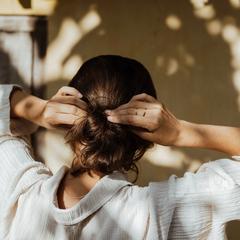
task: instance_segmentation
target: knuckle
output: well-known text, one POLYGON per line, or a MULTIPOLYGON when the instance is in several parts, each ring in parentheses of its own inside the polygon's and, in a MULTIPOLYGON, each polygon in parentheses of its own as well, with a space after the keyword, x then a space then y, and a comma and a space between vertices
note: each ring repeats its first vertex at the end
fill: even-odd
POLYGON ((148 130, 152 131, 158 128, 159 127, 159 123, 157 119, 156 119, 152 121, 147 124, 148 130))
POLYGON ((161 103, 162 109, 165 110, 166 110, 166 108, 165 104, 161 103))
POLYGON ((161 116, 159 116, 153 121, 154 125, 158 126, 157 125, 161 122, 162 119, 161 116))
POLYGON ((131 99, 131 100, 135 99, 137 95, 134 95, 131 99))
POLYGON ((70 88, 71 90, 71 88, 67 86, 64 86, 62 87, 64 91, 68 91, 70 88))
POLYGON ((44 118, 49 120, 52 119, 52 118, 54 115, 52 110, 49 110, 45 112, 44 117, 44 118))
POLYGON ((161 117, 163 110, 162 108, 158 108, 157 111, 157 116, 160 117, 161 117))
POLYGON ((48 100, 46 105, 49 107, 50 106, 54 103, 55 100, 54 99, 50 99, 48 100))
POLYGON ((78 111, 77 107, 72 106, 71 108, 71 112, 74 114, 76 114, 78 111))
POLYGON ((44 116, 44 120, 47 122, 51 122, 52 118, 52 117, 53 116, 48 113, 47 112, 44 116))
POLYGON ((147 126, 147 129, 151 132, 153 132, 156 128, 156 126, 154 126, 150 125, 152 126, 147 126))
POLYGON ((60 93, 64 92, 66 87, 65 86, 61 87, 58 91, 58 93, 60 93))
POLYGON ((74 105, 77 105, 77 107, 80 103, 79 99, 75 97, 74 96, 73 101, 74 105))
POLYGON ((74 105, 75 104, 75 100, 74 97, 70 96, 66 96, 68 97, 64 100, 67 101, 64 103, 74 105))
POLYGON ((159 103, 158 102, 157 107, 161 112, 163 109, 163 104, 159 103))
POLYGON ((129 114, 133 113, 133 110, 131 109, 127 109, 126 113, 127 111, 127 114, 129 114))
POLYGON ((134 121, 133 117, 129 117, 126 119, 127 123, 132 124, 134 121))

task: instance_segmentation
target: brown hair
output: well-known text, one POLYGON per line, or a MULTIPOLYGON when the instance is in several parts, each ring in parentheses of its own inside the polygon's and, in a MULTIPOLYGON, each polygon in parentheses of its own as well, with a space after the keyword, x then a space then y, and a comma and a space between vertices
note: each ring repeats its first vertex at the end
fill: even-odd
POLYGON ((108 121, 104 112, 107 109, 113 109, 128 102, 133 96, 144 92, 156 98, 156 92, 150 74, 142 64, 135 60, 115 55, 102 55, 91 59, 85 62, 68 85, 75 88, 83 95, 82 100, 86 101, 88 108, 86 115, 78 124, 74 124, 67 134, 66 137, 76 155, 73 161, 71 169, 71 174, 76 176, 83 172, 93 170, 98 171, 104 174, 109 174, 116 170, 123 172, 134 170, 138 176, 138 169, 135 162, 141 158, 147 149, 153 146, 153 143, 142 139, 131 131, 132 126, 114 123, 108 121), (81 145, 81 151, 79 148, 81 145))

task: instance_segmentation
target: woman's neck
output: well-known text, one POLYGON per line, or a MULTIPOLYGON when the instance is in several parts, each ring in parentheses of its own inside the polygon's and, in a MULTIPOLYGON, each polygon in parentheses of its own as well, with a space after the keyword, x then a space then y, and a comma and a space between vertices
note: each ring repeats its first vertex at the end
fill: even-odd
POLYGON ((73 206, 92 189, 95 185, 104 175, 104 174, 97 172, 91 171, 91 175, 86 172, 83 173, 77 177, 73 177, 68 171, 62 180, 59 187, 57 195, 58 195, 58 203, 59 207, 64 209, 69 208, 73 206))
POLYGON ((83 173, 76 177, 72 176, 69 171, 68 173, 67 173, 65 178, 64 179, 64 188, 65 186, 68 190, 68 192, 70 191, 77 195, 81 194, 85 194, 84 195, 92 189, 95 185, 104 175, 98 172, 91 171, 91 175, 86 172, 83 173))

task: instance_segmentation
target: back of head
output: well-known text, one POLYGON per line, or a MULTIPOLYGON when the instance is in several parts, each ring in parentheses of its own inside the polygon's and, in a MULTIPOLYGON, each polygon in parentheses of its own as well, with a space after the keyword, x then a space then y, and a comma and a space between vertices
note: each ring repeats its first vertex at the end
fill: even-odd
POLYGON ((73 161, 71 171, 72 175, 77 175, 82 172, 89 172, 92 170, 100 172, 104 174, 109 174, 116 170, 123 172, 130 170, 138 171, 135 162, 140 159, 147 149, 153 145, 151 142, 143 140, 131 131, 132 126, 109 122, 104 112, 107 109, 113 109, 128 102, 133 96, 144 92, 156 98, 156 92, 150 75, 144 66, 135 60, 113 55, 103 55, 91 59, 85 62, 68 85, 75 88, 83 94, 83 100, 87 102, 88 108, 86 116, 69 130, 66 137, 76 155, 73 161))

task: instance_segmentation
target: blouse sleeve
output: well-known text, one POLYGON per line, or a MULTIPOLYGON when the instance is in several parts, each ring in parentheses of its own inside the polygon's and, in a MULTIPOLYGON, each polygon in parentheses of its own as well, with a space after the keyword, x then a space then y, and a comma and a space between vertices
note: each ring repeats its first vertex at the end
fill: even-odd
POLYGON ((152 203, 155 210, 155 219, 158 225, 156 229, 160 230, 161 234, 166 235, 167 237, 170 226, 174 228, 175 234, 178 230, 180 235, 184 232, 200 232, 199 226, 211 225, 214 222, 219 225, 223 225, 229 221, 240 219, 240 165, 239 156, 234 156, 233 159, 220 159, 203 164, 196 173, 186 172, 183 177, 179 177, 172 175, 166 182, 154 182, 150 183, 150 194, 153 200, 152 203))
POLYGON ((9 98, 12 91, 15 85, 0 85, 0 197, 0 208, 3 203, 6 200, 14 193, 15 197, 19 196, 23 192, 27 190, 28 188, 39 180, 52 174, 51 172, 43 163, 35 161, 32 156, 31 145, 26 136, 20 136, 22 130, 25 134, 29 125, 26 126, 26 122, 18 120, 18 123, 13 123, 14 120, 10 119, 10 105, 9 98), (11 126, 20 127, 13 131, 11 126))
POLYGON ((202 165, 196 173, 186 173, 183 178, 176 179, 175 184, 176 194, 175 196, 177 201, 184 202, 194 201, 203 204, 205 204, 211 207, 212 215, 213 216, 223 223, 233 220, 240 219, 240 206, 238 203, 240 199, 240 162, 234 158, 234 160, 230 159, 221 159, 209 162, 202 165))

